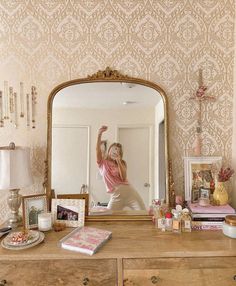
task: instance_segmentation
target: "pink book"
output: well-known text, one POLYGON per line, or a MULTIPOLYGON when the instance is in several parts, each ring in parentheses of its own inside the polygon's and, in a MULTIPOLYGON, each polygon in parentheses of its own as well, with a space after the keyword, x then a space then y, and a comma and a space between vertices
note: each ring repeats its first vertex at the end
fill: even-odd
POLYGON ((235 214, 235 210, 230 205, 216 206, 211 205, 209 206, 199 206, 198 203, 189 203, 188 206, 192 213, 213 214, 235 214))
POLYGON ((81 227, 77 228, 69 234, 62 239, 60 241, 61 247, 65 249, 70 250, 76 251, 87 254, 92 255, 111 237, 112 233, 112 232, 105 230, 92 227, 88 227, 84 226, 85 227, 81 227))

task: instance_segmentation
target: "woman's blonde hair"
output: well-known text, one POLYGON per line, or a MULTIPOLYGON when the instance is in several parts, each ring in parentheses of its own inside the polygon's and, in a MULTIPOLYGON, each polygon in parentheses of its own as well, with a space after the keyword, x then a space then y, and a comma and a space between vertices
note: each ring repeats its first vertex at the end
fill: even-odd
POLYGON ((120 150, 120 155, 122 159, 123 155, 123 149, 121 144, 119 143, 113 143, 109 146, 107 154, 107 157, 109 153, 111 148, 114 146, 118 147, 120 150))

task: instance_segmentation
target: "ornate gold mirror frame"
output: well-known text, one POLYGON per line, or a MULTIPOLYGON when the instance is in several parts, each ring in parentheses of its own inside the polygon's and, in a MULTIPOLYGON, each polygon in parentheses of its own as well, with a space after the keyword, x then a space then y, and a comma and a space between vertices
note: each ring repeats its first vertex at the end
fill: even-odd
MULTIPOLYGON (((161 96, 163 101, 164 107, 164 123, 165 139, 164 137, 165 145, 165 162, 166 170, 165 168, 166 200, 167 204, 170 200, 171 192, 170 180, 169 157, 168 130, 168 119, 167 98, 166 94, 162 88, 156 84, 152 82, 145 80, 137 78, 127 76, 122 74, 116 70, 113 70, 108 67, 103 71, 99 71, 92 75, 85 78, 77 79, 65 82, 55 87, 50 94, 48 99, 47 112, 47 157, 45 162, 46 166, 45 171, 45 185, 46 193, 48 197, 49 201, 49 207, 51 204, 51 200, 55 195, 51 187, 51 177, 52 143, 52 111, 53 101, 56 94, 61 90, 65 88, 76 84, 107 82, 123 82, 137 84, 145 86, 153 89, 157 91, 161 96)), ((86 216, 86 221, 91 221, 130 220, 151 220, 151 215, 108 215, 96 216, 86 216)))

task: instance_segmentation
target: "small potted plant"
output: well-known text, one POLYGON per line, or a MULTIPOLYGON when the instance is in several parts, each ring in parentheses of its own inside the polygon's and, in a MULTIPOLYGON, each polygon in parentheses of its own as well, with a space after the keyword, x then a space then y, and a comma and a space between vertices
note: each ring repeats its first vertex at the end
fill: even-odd
POLYGON ((233 174, 234 174, 234 170, 229 167, 225 168, 222 167, 219 172, 218 175, 218 183, 216 189, 215 189, 213 194, 213 198, 217 206, 218 205, 225 205, 228 203, 229 199, 227 189, 225 186, 225 182, 229 181, 233 174))

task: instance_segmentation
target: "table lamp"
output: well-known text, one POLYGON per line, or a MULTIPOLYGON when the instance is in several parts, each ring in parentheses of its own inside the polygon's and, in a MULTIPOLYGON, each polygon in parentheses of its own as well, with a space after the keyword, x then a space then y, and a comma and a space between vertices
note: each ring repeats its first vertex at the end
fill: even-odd
POLYGON ((31 172, 30 163, 30 149, 26 147, 16 147, 14 143, 10 143, 9 147, 0 147, 0 190, 9 190, 10 194, 7 201, 11 212, 8 222, 8 226, 14 228, 18 226, 21 222, 21 218, 18 213, 21 202, 21 196, 19 193, 20 189, 28 186, 33 183, 31 172))

